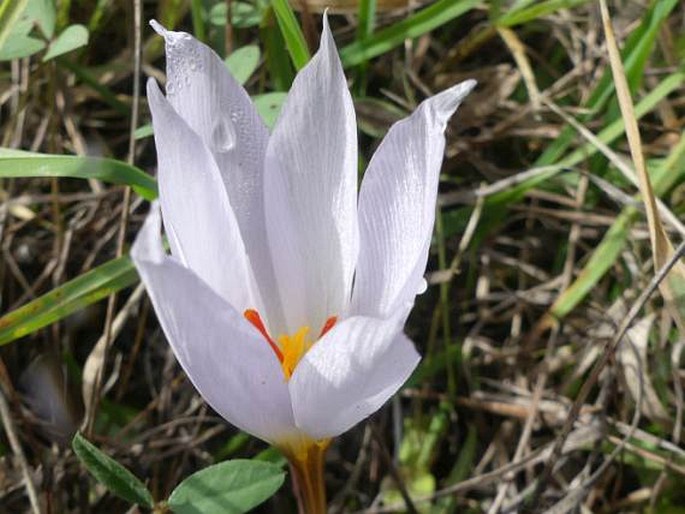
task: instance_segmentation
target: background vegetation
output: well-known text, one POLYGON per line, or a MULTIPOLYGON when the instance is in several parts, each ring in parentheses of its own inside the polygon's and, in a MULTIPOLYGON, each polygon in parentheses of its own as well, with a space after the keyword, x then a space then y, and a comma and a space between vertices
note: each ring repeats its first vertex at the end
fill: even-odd
MULTIPOLYGON (((425 358, 400 395, 367 422, 339 438, 329 453, 327 479, 332 512, 685 512, 685 451, 681 442, 683 406, 682 333, 672 319, 679 320, 651 280, 671 254, 655 248, 638 188, 639 162, 630 157, 625 127, 638 120, 646 164, 666 234, 676 247, 683 234, 685 154, 685 5, 677 0, 617 0, 609 6, 635 111, 632 117, 620 111, 598 4, 588 0, 436 0, 377 14, 374 0, 330 19, 353 92, 360 128, 361 170, 389 125, 413 109, 422 98, 469 77, 480 83, 450 124, 426 294, 418 300, 406 329, 425 358)), ((140 92, 146 75, 164 81, 163 41, 146 24, 154 17, 167 27, 189 31, 212 46, 253 96, 268 123, 272 123, 296 70, 316 46, 322 17, 308 11, 293 17, 284 0, 161 0, 157 1, 71 0, 6 0, 0 3, 0 344, 0 511, 5 512, 127 512, 128 504, 90 479, 69 444, 77 429, 143 480, 156 500, 164 499, 190 473, 231 457, 283 462, 273 449, 225 424, 198 396, 174 360, 126 254, 155 193, 155 158, 147 105, 140 92)), ((296 512, 288 482, 259 512, 296 512)))

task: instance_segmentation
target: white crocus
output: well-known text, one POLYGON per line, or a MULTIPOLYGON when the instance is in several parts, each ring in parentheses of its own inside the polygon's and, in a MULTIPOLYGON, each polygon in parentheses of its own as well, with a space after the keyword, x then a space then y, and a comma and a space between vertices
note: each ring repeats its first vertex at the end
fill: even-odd
POLYGON ((407 379, 421 358, 402 330, 417 293, 426 286, 423 277, 431 239, 439 173, 445 145, 444 132, 447 121, 476 83, 467 81, 424 101, 411 116, 393 125, 366 170, 359 196, 357 189, 357 138, 354 108, 326 17, 319 51, 297 76, 272 133, 264 125, 244 89, 231 77, 215 52, 185 33, 168 31, 153 22, 154 29, 165 38, 167 59, 166 98, 152 79, 147 85, 158 156, 160 204, 171 255, 162 247, 160 211, 155 204, 133 247, 132 256, 167 337, 183 369, 208 403, 232 424, 291 453, 339 435, 377 410, 407 379))

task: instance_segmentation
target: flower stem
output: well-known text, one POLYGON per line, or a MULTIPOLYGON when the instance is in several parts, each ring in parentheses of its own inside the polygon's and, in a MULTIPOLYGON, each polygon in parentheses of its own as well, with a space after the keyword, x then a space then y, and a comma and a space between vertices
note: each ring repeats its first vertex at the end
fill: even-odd
POLYGON ((326 514, 327 510, 324 474, 324 463, 326 451, 330 443, 330 439, 311 443, 294 451, 285 452, 289 461, 298 503, 299 514, 326 514))

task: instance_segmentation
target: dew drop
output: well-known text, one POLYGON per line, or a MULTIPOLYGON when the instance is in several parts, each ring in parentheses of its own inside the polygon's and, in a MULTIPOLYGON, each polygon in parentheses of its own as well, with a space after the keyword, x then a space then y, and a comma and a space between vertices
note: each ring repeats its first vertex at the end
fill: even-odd
POLYGON ((222 153, 228 152, 235 146, 236 140, 236 136, 233 124, 228 119, 221 119, 215 126, 212 132, 212 144, 215 151, 222 153))

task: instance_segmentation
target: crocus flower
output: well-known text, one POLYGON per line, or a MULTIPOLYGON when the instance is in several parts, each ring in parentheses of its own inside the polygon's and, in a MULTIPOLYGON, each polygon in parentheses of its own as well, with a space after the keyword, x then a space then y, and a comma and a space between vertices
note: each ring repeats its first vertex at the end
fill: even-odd
POLYGON ((160 211, 154 206, 131 252, 165 333, 184 371, 207 402, 231 424, 279 447, 294 463, 306 461, 329 441, 376 411, 407 379, 421 358, 402 329, 417 294, 425 288, 424 273, 431 240, 439 172, 445 146, 444 131, 448 120, 475 83, 469 80, 424 101, 411 116, 395 124, 381 143, 365 173, 359 196, 357 186, 357 137, 354 107, 326 17, 319 50, 296 78, 272 133, 266 128, 245 90, 230 75, 218 55, 186 33, 167 31, 153 21, 154 29, 165 38, 167 59, 166 98, 152 79, 148 83, 148 99, 153 116, 161 210, 171 255, 166 254, 160 236, 160 211))

